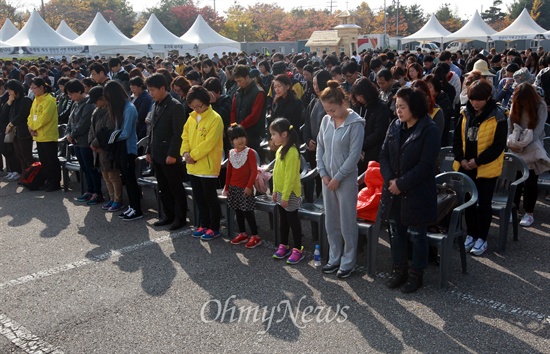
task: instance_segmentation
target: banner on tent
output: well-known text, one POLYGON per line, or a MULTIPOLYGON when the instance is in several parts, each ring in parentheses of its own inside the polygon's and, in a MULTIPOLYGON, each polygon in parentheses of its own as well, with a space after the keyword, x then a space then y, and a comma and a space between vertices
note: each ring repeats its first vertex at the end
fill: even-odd
POLYGON ((65 47, 0 47, 0 53, 6 54, 21 55, 55 55, 84 53, 89 53, 89 46, 67 46, 65 47))
POLYGON ((545 36, 541 34, 539 34, 534 36, 530 35, 512 35, 498 36, 494 38, 492 37, 488 37, 493 40, 496 40, 506 41, 525 40, 544 40, 545 36))

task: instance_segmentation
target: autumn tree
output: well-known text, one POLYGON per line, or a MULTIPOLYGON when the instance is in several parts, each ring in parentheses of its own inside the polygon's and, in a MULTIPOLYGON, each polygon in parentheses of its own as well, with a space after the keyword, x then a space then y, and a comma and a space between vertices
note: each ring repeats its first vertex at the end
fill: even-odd
POLYGON ((279 41, 293 41, 301 39, 308 39, 315 30, 329 30, 336 26, 339 22, 336 17, 327 10, 293 8, 285 17, 283 24, 283 29, 279 36, 279 41))
POLYGON ((444 28, 451 32, 455 32, 461 28, 463 24, 461 20, 456 13, 458 11, 450 8, 450 4, 446 3, 440 5, 439 9, 435 12, 435 16, 444 28))
POLYGON ((0 28, 4 23, 7 17, 8 18, 13 21, 16 11, 16 7, 8 3, 7 0, 0 0, 0 28))
POLYGON ((78 34, 82 34, 89 26, 98 12, 102 14, 108 22, 112 20, 125 35, 131 36, 135 21, 136 14, 128 2, 124 0, 51 0, 45 4, 45 21, 53 28, 57 28, 61 20, 65 20, 69 26, 78 34))
POLYGON ((407 31, 409 34, 413 34, 422 28, 427 21, 427 18, 422 8, 419 4, 414 4, 407 7, 402 8, 401 11, 404 11, 405 20, 408 26, 407 31))
POLYGON ((254 5, 246 7, 238 5, 234 5, 228 9, 226 22, 221 34, 229 38, 239 41, 243 41, 245 36, 247 41, 278 41, 284 29, 287 14, 281 6, 261 3, 257 3, 254 5))
MULTIPOLYGON (((384 21, 384 9, 382 9, 378 12, 374 18, 373 25, 373 33, 384 33, 384 27, 386 27, 386 33, 390 36, 395 36, 396 32, 397 22, 396 14, 397 16, 397 9, 394 5, 386 7, 386 17, 384 21)), ((398 22, 399 31, 398 32, 399 36, 409 35, 408 26, 405 15, 406 13, 406 8, 399 5, 399 24, 398 22)))
POLYGON ((538 17, 534 19, 541 27, 546 28, 550 28, 550 0, 516 0, 508 6, 509 17, 511 21, 517 18, 525 7, 531 14, 535 13, 538 17), (533 13, 533 8, 535 10, 533 13))
POLYGON ((374 14, 371 8, 366 2, 362 2, 354 11, 354 15, 356 20, 356 24, 361 27, 361 34, 369 34, 374 33, 374 14))

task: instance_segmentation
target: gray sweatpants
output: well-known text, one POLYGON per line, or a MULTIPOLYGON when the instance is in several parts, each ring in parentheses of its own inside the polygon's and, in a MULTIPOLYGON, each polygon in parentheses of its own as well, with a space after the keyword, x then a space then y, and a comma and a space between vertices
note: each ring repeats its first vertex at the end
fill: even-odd
POLYGON ((329 257, 329 263, 333 265, 340 264, 340 270, 348 270, 354 267, 356 263, 358 237, 357 214, 356 208, 358 191, 356 175, 352 174, 341 181, 338 188, 334 191, 329 191, 327 187, 323 184, 323 193, 325 212, 325 224, 330 248, 329 257))

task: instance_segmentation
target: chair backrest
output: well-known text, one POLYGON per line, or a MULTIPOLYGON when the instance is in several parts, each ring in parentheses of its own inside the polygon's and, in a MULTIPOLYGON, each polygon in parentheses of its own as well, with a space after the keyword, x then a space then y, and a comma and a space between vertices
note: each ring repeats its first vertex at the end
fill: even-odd
POLYGON ((454 155, 452 146, 447 146, 445 147, 441 147, 438 157, 438 161, 437 168, 439 173, 448 172, 449 172, 453 171, 454 155))
MULTIPOLYGON (((523 159, 511 153, 505 153, 502 173, 498 179, 495 187, 494 196, 507 196, 512 195, 512 199, 515 194, 516 187, 527 179, 529 175, 529 170, 523 159), (521 176, 518 178, 518 173, 521 176)), ((512 200, 507 200, 510 204, 512 200)))
POLYGON ((550 136, 548 136, 543 139, 543 145, 548 155, 550 156, 550 136))
POLYGON ((478 196, 477 188, 471 178, 464 174, 460 172, 451 171, 453 172, 445 172, 437 175, 435 179, 437 184, 445 184, 456 192, 459 205, 465 208, 477 202, 478 196))
POLYGON ((145 155, 145 151, 147 147, 148 143, 148 136, 146 136, 138 141, 137 146, 138 156, 140 156, 145 155))

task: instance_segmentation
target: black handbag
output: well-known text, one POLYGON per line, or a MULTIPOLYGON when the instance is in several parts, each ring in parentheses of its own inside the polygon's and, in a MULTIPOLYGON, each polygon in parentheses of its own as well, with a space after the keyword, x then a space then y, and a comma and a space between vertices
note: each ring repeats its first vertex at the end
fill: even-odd
POLYGON ((453 210, 458 204, 458 198, 456 192, 446 184, 436 184, 437 192, 437 216, 436 223, 428 227, 429 232, 446 233, 449 227, 451 215, 453 210))

